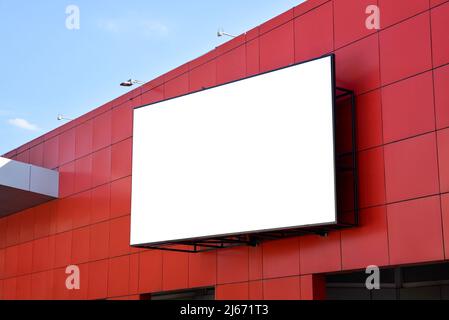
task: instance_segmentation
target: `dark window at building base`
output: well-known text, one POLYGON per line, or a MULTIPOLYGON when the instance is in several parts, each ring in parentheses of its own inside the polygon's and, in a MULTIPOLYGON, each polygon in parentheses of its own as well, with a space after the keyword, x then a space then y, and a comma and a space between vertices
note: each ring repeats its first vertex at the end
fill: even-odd
POLYGON ((358 272, 346 273, 327 275, 326 280, 328 300, 449 300, 449 263, 442 263, 440 264, 434 264, 415 266, 406 266, 394 268, 381 269, 380 278, 381 281, 380 290, 368 290, 364 284, 368 276, 364 271, 358 272))
POLYGON ((198 289, 194 289, 165 292, 153 294, 142 295, 141 300, 215 300, 215 288, 202 288, 198 289))

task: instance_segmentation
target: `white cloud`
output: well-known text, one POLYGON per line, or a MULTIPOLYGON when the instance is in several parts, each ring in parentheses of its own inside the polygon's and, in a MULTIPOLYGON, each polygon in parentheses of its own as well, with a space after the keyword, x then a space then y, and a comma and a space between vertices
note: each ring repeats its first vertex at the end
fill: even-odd
POLYGON ((8 120, 8 121, 9 124, 22 129, 32 131, 38 131, 39 129, 40 128, 36 125, 31 123, 24 119, 20 118, 17 118, 8 120))
POLYGON ((161 23, 156 21, 145 20, 141 20, 139 23, 141 28, 142 28, 143 32, 147 33, 147 35, 151 35, 155 34, 161 36, 167 35, 168 33, 168 27, 161 23))
POLYGON ((161 37, 168 35, 168 27, 159 21, 135 17, 136 16, 130 16, 128 17, 113 19, 102 19, 98 21, 98 27, 103 30, 111 33, 120 34, 127 34, 131 33, 136 34, 141 34, 145 36, 150 37, 156 36, 161 37))

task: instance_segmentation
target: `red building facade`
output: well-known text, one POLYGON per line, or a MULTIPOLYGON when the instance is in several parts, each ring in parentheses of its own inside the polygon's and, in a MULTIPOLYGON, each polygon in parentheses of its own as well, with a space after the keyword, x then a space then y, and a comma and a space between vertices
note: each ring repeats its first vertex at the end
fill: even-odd
POLYGON ((0 299, 140 299, 148 294, 214 286, 216 299, 316 299, 325 297, 325 274, 364 269, 369 265, 384 267, 439 262, 449 259, 449 1, 443 0, 309 0, 213 50, 201 57, 185 64, 45 135, 6 154, 7 158, 60 171, 60 199, 0 219, 0 299), (242 78, 335 52, 337 85, 354 90, 357 96, 357 126, 359 170, 360 227, 331 232, 326 238, 312 235, 265 242, 259 247, 242 247, 196 254, 130 248, 130 214, 133 108, 242 78), (81 273, 81 289, 72 291, 65 289, 67 265, 79 265, 81 273), (381 30, 366 29, 366 6, 379 5, 381 16, 381 30))

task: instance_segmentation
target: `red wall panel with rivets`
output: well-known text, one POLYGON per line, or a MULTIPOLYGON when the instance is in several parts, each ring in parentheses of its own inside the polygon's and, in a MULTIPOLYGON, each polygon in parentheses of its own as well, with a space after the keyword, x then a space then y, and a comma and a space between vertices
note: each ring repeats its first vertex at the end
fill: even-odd
POLYGON ((449 260, 449 152, 449 49, 448 42, 449 1, 439 0, 389 1, 309 0, 196 59, 5 155, 21 161, 57 169, 60 173, 60 199, 29 210, 0 219, 0 299, 136 299, 143 294, 216 285, 216 299, 322 299, 323 278, 316 274, 361 269, 372 264, 383 266, 449 260), (331 232, 327 237, 311 236, 266 242, 257 247, 242 247, 195 255, 130 248, 131 181, 133 108, 291 64, 332 52, 336 54, 336 84, 356 92, 360 199, 360 226, 339 232, 331 232), (67 291, 65 268, 71 264, 79 265, 81 272, 81 291, 67 291), (381 15, 381 30, 368 30, 365 25, 367 5, 380 5, 381 15))

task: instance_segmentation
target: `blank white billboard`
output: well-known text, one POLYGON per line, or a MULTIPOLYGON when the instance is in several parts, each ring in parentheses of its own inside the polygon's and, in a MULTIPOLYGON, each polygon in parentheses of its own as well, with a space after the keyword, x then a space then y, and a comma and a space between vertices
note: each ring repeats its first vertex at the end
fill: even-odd
POLYGON ((317 225, 328 225, 336 223, 333 111, 334 105, 334 86, 333 55, 322 58, 143 107, 134 110, 133 166, 132 189, 131 245, 158 245, 184 240, 191 240, 317 225))

